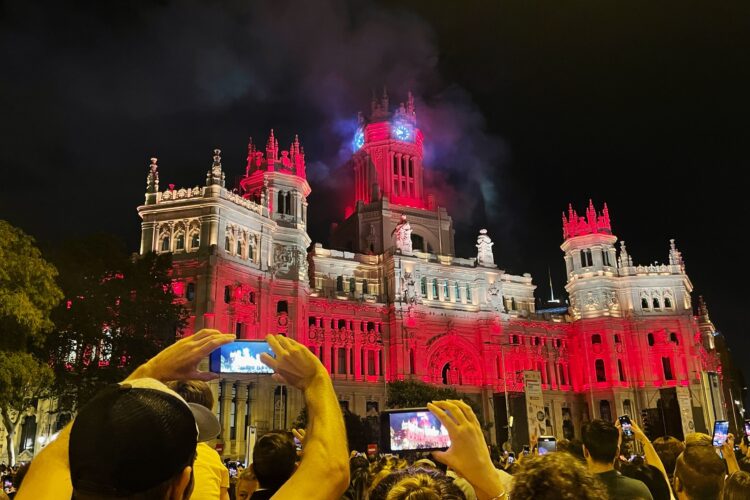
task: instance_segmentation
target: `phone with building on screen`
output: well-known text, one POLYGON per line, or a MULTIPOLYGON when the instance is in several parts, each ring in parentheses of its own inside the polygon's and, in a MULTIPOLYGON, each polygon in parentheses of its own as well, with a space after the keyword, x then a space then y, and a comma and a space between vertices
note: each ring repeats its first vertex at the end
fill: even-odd
POLYGON ((729 426, 729 422, 725 420, 718 420, 714 422, 713 442, 713 446, 718 447, 723 446, 727 439, 728 435, 729 426))

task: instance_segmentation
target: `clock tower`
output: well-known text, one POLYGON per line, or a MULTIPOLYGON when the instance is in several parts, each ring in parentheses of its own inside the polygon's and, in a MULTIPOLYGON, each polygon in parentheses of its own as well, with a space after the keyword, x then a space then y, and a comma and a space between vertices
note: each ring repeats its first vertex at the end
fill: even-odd
POLYGON ((411 227, 412 247, 414 251, 450 255, 454 253, 452 220, 443 207, 438 207, 433 196, 426 193, 424 188, 423 135, 418 127, 413 95, 409 93, 406 103, 402 102, 392 112, 389 105, 389 98, 385 90, 381 98, 373 97, 369 116, 358 115, 358 126, 352 141, 353 154, 349 162, 354 174, 354 193, 353 208, 347 211, 345 220, 334 228, 332 239, 335 246, 347 250, 364 253, 379 254, 393 246, 392 233, 401 220, 401 215, 405 215, 411 227))

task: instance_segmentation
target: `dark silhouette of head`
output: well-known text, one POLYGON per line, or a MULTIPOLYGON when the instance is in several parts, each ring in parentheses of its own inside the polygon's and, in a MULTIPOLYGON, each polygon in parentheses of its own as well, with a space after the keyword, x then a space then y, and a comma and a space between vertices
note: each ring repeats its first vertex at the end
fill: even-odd
POLYGON ((262 436, 255 445, 253 452, 253 470, 261 488, 276 491, 289 479, 295 470, 298 457, 292 434, 284 431, 272 431, 262 436))

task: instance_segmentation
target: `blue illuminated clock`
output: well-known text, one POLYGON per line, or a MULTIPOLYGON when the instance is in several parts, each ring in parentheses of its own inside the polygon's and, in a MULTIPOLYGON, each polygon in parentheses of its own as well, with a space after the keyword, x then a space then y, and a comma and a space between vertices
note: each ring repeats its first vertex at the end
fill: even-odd
POLYGON ((411 141, 413 138, 413 132, 412 128, 409 124, 397 122, 392 125, 391 130, 392 136, 398 140, 403 141, 411 141))
POLYGON ((354 152, 358 150, 363 146, 365 141, 364 134, 363 130, 360 127, 355 134, 354 138, 353 139, 353 146, 354 152))

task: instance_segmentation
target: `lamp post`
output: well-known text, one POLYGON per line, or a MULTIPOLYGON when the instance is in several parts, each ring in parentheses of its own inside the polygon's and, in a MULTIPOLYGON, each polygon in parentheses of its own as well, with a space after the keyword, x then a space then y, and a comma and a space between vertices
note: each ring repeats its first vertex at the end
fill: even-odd
MULTIPOLYGON (((507 442, 512 443, 512 430, 511 419, 508 395, 507 380, 507 373, 505 365, 504 348, 506 344, 500 343, 497 344, 500 348, 501 358, 501 366, 503 378, 503 384, 504 398, 506 413, 506 426, 508 430, 507 442)), ((491 344, 491 342, 485 342, 485 344, 491 344)))

